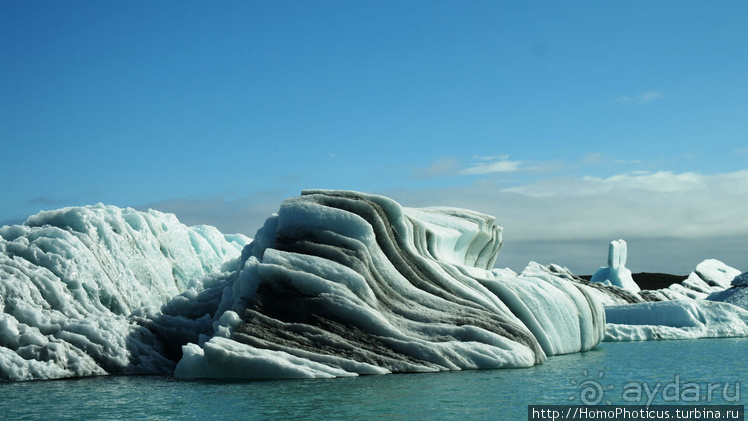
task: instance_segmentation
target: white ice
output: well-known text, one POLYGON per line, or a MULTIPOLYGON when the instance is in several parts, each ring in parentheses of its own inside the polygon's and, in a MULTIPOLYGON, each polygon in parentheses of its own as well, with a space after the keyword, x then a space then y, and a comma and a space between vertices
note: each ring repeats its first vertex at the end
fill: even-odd
POLYGON ((493 217, 468 210, 449 208, 405 208, 385 197, 353 192, 315 190, 285 201, 251 241, 243 235, 223 235, 214 227, 181 225, 174 215, 100 205, 40 212, 21 225, 0 227, 0 380, 28 380, 111 374, 174 372, 180 378, 264 378, 333 377, 372 374, 531 366, 551 355, 590 350, 603 340, 647 340, 748 335, 748 276, 716 260, 704 260, 684 282, 656 291, 640 291, 626 266, 626 243, 621 239, 610 244, 607 268, 601 268, 588 284, 561 266, 530 263, 521 273, 493 267, 502 244, 502 230, 493 217))
POLYGON ((175 216, 154 211, 143 212, 100 205, 62 209, 33 215, 22 225, 0 227, 0 379, 21 380, 94 375, 124 372, 147 372, 170 371, 173 364, 157 352, 158 341, 152 333, 140 327, 127 317, 132 311, 144 307, 159 307, 207 275, 236 269, 241 249, 249 239, 243 236, 224 236, 215 228, 206 226, 186 227, 175 216))
MULTIPOLYGON (((597 289, 594 295, 604 306, 607 319, 605 341, 659 340, 666 339, 686 339, 748 336, 748 296, 740 286, 742 282, 738 271, 715 259, 707 259, 699 264, 691 274, 681 282, 655 291, 625 288, 626 293, 617 292, 615 287, 625 283, 601 281, 602 283, 616 285, 605 289, 597 289)), ((611 265, 621 261, 621 240, 611 243, 610 249, 611 265)), ((597 282, 606 277, 611 277, 609 273, 602 268, 591 281, 597 282)))
POLYGON ((607 324, 605 341, 657 340, 666 339, 687 339, 748 336, 748 310, 727 303, 704 300, 674 300, 670 301, 641 303, 606 307, 607 324))
POLYGON ((748 271, 735 277, 728 288, 722 291, 715 292, 707 297, 708 300, 724 302, 732 304, 748 311, 748 271))
MULTIPOLYGON (((521 276, 509 270, 491 270, 502 242, 500 229, 492 217, 467 210, 448 208, 406 209, 387 198, 359 193, 315 191, 284 202, 277 215, 268 220, 244 253, 245 259, 233 285, 228 288, 220 308, 241 313, 250 307, 260 285, 291 291, 325 302, 326 310, 335 318, 348 321, 404 355, 416 356, 425 362, 394 362, 387 371, 426 371, 529 366, 549 355, 589 350, 602 341, 604 333, 604 313, 601 305, 591 297, 589 288, 530 266, 521 276), (503 319, 537 341, 540 347, 536 352, 522 344, 475 326, 467 318, 462 326, 437 322, 460 310, 461 306, 476 306, 503 319), (328 254, 356 250, 364 266, 357 270, 320 256, 277 250, 273 244, 281 237, 285 243, 298 236, 327 244, 328 254), (357 213, 324 205, 315 195, 333 195, 348 198, 355 207, 365 203, 387 215, 387 227, 376 226, 357 213), (425 286, 418 286, 401 264, 390 259, 399 252, 403 260, 416 259, 409 264, 428 268, 430 278, 425 286), (403 310, 393 313, 382 295, 373 291, 392 290, 388 294, 402 300, 403 310), (403 249, 397 252, 390 249, 390 242, 403 249)), ((270 350, 242 344, 221 335, 202 343, 202 347, 192 344, 186 345, 175 373, 179 377, 239 377, 243 378, 340 375, 336 370, 343 369, 346 373, 369 374, 371 365, 296 349, 270 350), (321 370, 320 363, 334 371, 321 370), (216 367, 235 367, 227 371, 216 367)), ((345 339, 330 332, 321 332, 316 335, 331 343, 344 343, 345 339)))
POLYGON ((631 271, 625 267, 627 256, 627 243, 623 240, 618 240, 610 243, 608 257, 608 266, 600 268, 591 278, 591 282, 598 282, 619 287, 632 292, 636 292, 640 291, 639 286, 634 282, 631 271))

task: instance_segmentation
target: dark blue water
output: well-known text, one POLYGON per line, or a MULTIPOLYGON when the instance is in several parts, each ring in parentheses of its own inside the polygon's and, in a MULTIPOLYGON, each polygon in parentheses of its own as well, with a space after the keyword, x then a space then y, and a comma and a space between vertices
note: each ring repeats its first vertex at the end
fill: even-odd
POLYGON ((179 381, 169 377, 105 377, 70 380, 11 383, 0 383, 0 418, 5 419, 58 419, 62 420, 105 419, 113 420, 134 419, 157 420, 194 419, 373 419, 489 419, 516 420, 527 419, 527 406, 534 404, 580 404, 585 403, 646 404, 650 392, 652 404, 745 404, 740 383, 748 380, 748 367, 743 358, 748 347, 748 338, 703 340, 618 343, 603 343, 591 352, 552 357, 543 364, 532 368, 416 374, 404 374, 318 380, 296 380, 245 382, 179 381), (637 390, 641 391, 641 401, 635 401, 637 390))

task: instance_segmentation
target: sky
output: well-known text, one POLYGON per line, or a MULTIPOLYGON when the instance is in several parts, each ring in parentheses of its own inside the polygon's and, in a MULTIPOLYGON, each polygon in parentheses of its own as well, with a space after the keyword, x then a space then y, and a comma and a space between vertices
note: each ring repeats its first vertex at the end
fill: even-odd
POLYGON ((557 263, 579 274, 590 274, 606 263, 608 242, 622 237, 629 243, 628 267, 635 272, 689 273, 703 259, 716 258, 742 271, 748 270, 748 93, 748 3, 741 1, 568 1, 166 1, 0 1, 0 225, 19 223, 41 210, 100 203, 175 213, 185 224, 211 224, 226 232, 254 233, 282 201, 308 188, 348 189, 389 196, 406 206, 456 206, 492 214, 504 229, 504 245, 496 265, 521 270, 527 262, 557 263))

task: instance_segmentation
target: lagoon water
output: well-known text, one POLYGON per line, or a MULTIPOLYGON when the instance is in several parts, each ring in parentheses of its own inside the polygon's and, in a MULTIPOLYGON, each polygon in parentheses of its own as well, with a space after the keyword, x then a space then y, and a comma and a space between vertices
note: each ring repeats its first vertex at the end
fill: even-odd
POLYGON ((745 404, 748 399, 748 384, 743 391, 740 383, 748 380, 748 366, 743 360, 748 344, 748 338, 675 341, 615 343, 602 343, 590 352, 552 357, 543 364, 527 369, 513 369, 371 376, 318 380, 284 380, 246 382, 179 381, 169 377, 139 376, 102 377, 70 380, 0 383, 0 418, 5 419, 58 419, 62 420, 105 419, 118 420, 141 419, 147 420, 294 419, 373 419, 489 419, 516 420, 527 419, 527 406, 535 404, 557 405, 590 403, 643 405, 648 403, 657 404, 745 404), (637 401, 637 388, 641 393, 641 400, 637 401))

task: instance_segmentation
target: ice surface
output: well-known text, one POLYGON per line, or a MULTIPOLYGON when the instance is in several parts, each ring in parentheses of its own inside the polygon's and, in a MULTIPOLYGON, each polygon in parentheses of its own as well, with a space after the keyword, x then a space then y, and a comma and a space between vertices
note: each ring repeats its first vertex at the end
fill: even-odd
POLYGON ((740 275, 740 271, 727 265, 720 261, 715 259, 709 259, 700 263, 696 268, 695 273, 710 286, 721 288, 728 288, 736 277, 740 275))
POLYGON ((720 291, 715 292, 707 297, 708 300, 726 302, 748 310, 748 271, 737 276, 732 280, 730 288, 720 291))
POLYGON ((98 205, 42 212, 29 218, 23 225, 0 227, 0 379, 22 380, 137 372, 169 372, 174 364, 160 353, 160 342, 152 332, 139 326, 128 317, 133 310, 144 307, 159 307, 208 274, 235 269, 241 249, 249 239, 242 236, 232 236, 230 241, 215 228, 205 226, 187 227, 179 223, 175 216, 154 211, 142 212, 110 206, 98 205))
POLYGON ((674 339, 693 339, 698 338, 748 336, 748 310, 736 307, 728 303, 705 300, 673 300, 671 301, 641 303, 606 307, 607 326, 606 335, 606 341, 616 341, 674 339))

